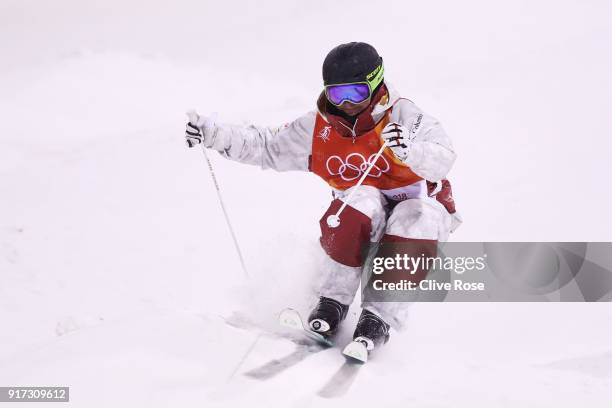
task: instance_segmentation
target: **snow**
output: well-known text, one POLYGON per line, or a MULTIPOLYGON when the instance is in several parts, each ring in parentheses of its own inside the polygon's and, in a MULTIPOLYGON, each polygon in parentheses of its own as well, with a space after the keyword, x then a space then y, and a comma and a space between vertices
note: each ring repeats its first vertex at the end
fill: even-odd
MULTIPOLYGON (((237 123, 282 124, 312 108, 320 87, 320 65, 326 52, 341 41, 362 40, 374 44, 385 58, 387 77, 408 97, 442 121, 460 156, 450 176, 464 223, 452 240, 611 241, 610 193, 604 178, 612 169, 609 159, 611 126, 608 117, 612 62, 608 2, 542 1, 501 4, 482 1, 409 3, 392 0, 381 5, 363 1, 313 2, 108 1, 104 2, 5 0, 0 4, 0 194, 0 385, 70 385, 72 406, 309 406, 492 406, 608 406, 612 382, 611 311, 603 304, 416 304, 406 333, 394 333, 391 342, 362 369, 345 369, 337 348, 316 352, 264 382, 243 374, 295 352, 300 347, 279 333, 274 314, 289 305, 306 312, 319 276, 318 220, 329 202, 329 190, 313 175, 262 171, 210 156, 249 269, 249 279, 243 276, 201 152, 184 148, 184 113, 191 108, 237 123), (338 371, 353 383, 340 398, 323 398, 320 392, 338 371), (380 23, 346 26, 341 18, 350 7, 353 22, 370 21, 380 12, 380 23)), ((355 306, 339 339, 348 341, 358 310, 355 306)))

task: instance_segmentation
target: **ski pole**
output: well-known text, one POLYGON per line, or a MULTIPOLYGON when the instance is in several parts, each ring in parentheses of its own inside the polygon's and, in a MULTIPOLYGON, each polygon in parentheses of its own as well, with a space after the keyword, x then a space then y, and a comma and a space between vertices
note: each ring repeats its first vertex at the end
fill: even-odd
POLYGON ((352 190, 337 212, 338 213, 328 216, 326 221, 328 226, 331 228, 337 228, 340 224, 340 215, 350 201, 352 196, 368 175, 371 170, 374 166, 376 162, 380 157, 387 146, 387 142, 384 140, 382 146, 372 160, 369 166, 353 188, 352 186, 352 190))
MULTIPOLYGON (((249 278, 249 276, 240 247, 233 228, 227 211, 224 202, 217 178, 216 177, 212 164, 206 152, 206 147, 202 146, 202 150, 212 179, 214 184, 219 202, 224 215, 225 220, 231 235, 243 271, 246 277, 249 278)), ((194 124, 197 124, 199 118, 197 113, 193 111, 188 112, 189 121, 194 124)))
POLYGON ((202 150, 208 166, 209 171, 213 180, 219 201, 221 207, 229 230, 243 271, 246 277, 249 278, 249 276, 240 247, 238 242, 222 197, 218 182, 213 169, 212 164, 207 154, 205 146, 202 150))

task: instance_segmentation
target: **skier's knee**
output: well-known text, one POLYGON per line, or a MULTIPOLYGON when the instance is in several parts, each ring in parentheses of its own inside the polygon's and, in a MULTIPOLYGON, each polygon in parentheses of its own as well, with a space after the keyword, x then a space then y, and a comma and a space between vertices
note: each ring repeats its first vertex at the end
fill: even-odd
POLYGON ((321 233, 320 241, 323 248, 328 255, 335 261, 345 265, 357 267, 362 266, 366 257, 372 230, 372 221, 368 216, 349 205, 346 206, 340 216, 340 224, 334 227, 329 226, 327 222, 328 217, 337 213, 339 209, 342 205, 342 201, 336 199, 332 203, 320 221, 321 233))
POLYGON ((440 238, 440 229, 443 222, 443 215, 440 206, 428 200, 420 199, 409 199, 398 204, 394 209, 387 223, 386 234, 407 238, 436 240, 440 238))

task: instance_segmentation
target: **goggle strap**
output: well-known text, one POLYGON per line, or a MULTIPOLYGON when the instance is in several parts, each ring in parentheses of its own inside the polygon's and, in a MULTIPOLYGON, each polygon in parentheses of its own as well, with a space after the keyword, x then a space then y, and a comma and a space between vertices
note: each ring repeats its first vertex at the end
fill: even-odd
POLYGON ((370 73, 366 76, 366 80, 370 87, 371 92, 373 92, 376 88, 382 82, 384 75, 384 67, 382 61, 381 61, 380 65, 379 65, 370 73))

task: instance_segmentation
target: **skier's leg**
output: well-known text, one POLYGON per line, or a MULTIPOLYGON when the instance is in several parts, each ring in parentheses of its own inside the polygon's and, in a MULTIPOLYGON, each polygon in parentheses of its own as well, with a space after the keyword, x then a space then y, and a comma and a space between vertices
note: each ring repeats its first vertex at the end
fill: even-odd
MULTIPOLYGON (((387 222, 385 233, 381 240, 381 249, 384 244, 397 243, 413 252, 412 256, 419 257, 422 253, 426 256, 435 256, 438 241, 445 241, 448 237, 450 231, 452 219, 450 215, 440 203, 433 198, 426 197, 406 200, 397 204, 393 210, 387 222)), ((367 299, 363 302, 362 307, 380 317, 385 322, 395 329, 401 330, 406 320, 410 302, 384 302, 368 301, 367 299)), ((427 271, 420 271, 417 275, 417 279, 421 279, 427 271)), ((388 254, 381 254, 381 256, 388 256, 388 254)))
MULTIPOLYGON (((378 189, 368 186, 360 186, 353 195, 350 201, 340 216, 340 225, 334 228, 329 227, 326 221, 328 216, 336 213, 343 203, 342 199, 335 199, 320 221, 321 233, 320 242, 326 254, 323 264, 324 279, 319 290, 319 302, 309 317, 309 322, 313 322, 317 319, 337 321, 341 321, 346 313, 339 318, 335 316, 325 316, 319 310, 346 310, 353 300, 360 283, 362 269, 370 243, 379 240, 384 231, 386 215, 385 211, 386 201, 378 189), (329 299, 342 306, 333 308, 325 307, 319 307, 323 303, 328 303, 329 299)), ((350 193, 350 189, 345 192, 345 198, 350 193)), ((335 332, 336 326, 329 329, 335 332)), ((312 329, 318 329, 311 324, 312 329)))
MULTIPOLYGON (((324 260, 324 270, 325 278, 320 289, 320 295, 333 298, 344 304, 351 304, 358 288, 360 281, 362 269, 370 243, 378 241, 384 232, 386 214, 385 211, 386 201, 378 189, 368 186, 360 186, 351 198, 350 202, 340 215, 340 225, 334 228, 329 227, 326 221, 328 216, 337 212, 343 202, 341 199, 335 199, 320 220, 321 234, 320 242, 327 255, 324 260)), ((345 198, 352 191, 350 189, 345 192, 345 198)))

